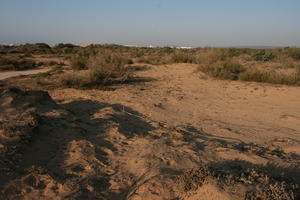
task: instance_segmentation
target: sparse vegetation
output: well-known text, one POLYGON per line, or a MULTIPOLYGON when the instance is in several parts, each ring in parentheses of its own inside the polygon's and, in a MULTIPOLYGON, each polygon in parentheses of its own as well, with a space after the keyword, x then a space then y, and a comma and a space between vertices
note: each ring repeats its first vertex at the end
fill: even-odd
POLYGON ((128 63, 128 59, 117 54, 110 52, 105 52, 89 60, 90 80, 96 84, 104 84, 109 83, 115 81, 123 82, 129 79, 131 74, 129 70, 124 65, 128 63))
POLYGON ((101 85, 105 85, 115 83, 124 82, 130 79, 131 75, 131 70, 124 65, 131 63, 129 59, 118 54, 109 51, 105 51, 95 56, 90 58, 89 58, 85 65, 88 70, 86 70, 81 74, 76 74, 74 73, 63 76, 60 82, 64 86, 68 87, 81 88, 92 87, 101 85))
POLYGON ((300 85, 300 72, 299 68, 295 70, 296 71, 288 74, 281 73, 274 70, 265 71, 254 68, 255 69, 250 69, 240 75, 240 80, 248 81, 261 82, 277 84, 294 85, 300 85))
POLYGON ((229 186, 243 185, 243 187, 247 188, 245 199, 250 200, 262 199, 263 200, 292 200, 300 198, 298 180, 293 177, 292 169, 279 168, 271 164, 263 166, 264 165, 255 165, 242 160, 233 160, 224 162, 205 164, 201 164, 198 168, 187 171, 182 175, 178 177, 177 181, 183 191, 187 192, 196 190, 203 185, 214 181, 218 182, 219 186, 224 189, 229 186))
POLYGON ((34 197, 38 194, 37 199, 53 198, 98 199, 135 199, 136 197, 153 199, 163 196, 167 199, 195 199, 203 195, 203 199, 208 199, 205 195, 230 197, 234 199, 257 200, 292 200, 300 198, 299 182, 299 141, 296 134, 299 117, 295 109, 299 106, 297 92, 300 88, 266 87, 259 84, 236 83, 210 80, 206 77, 193 74, 198 66, 200 71, 214 78, 231 80, 250 81, 300 86, 300 61, 297 57, 297 48, 287 48, 259 50, 251 49, 201 48, 191 49, 169 48, 126 47, 115 45, 93 45, 82 47, 69 44, 61 44, 50 48, 51 55, 41 55, 34 53, 7 53, 10 47, 5 47, 2 55, 0 46, 0 64, 14 70, 24 68, 24 61, 32 62, 48 71, 36 74, 0 80, 0 88, 2 109, 0 113, 0 131, 3 135, 0 146, 2 175, 0 196, 4 199, 24 199, 34 197), (127 163, 137 163, 138 170, 128 170, 127 163), (122 152, 115 156, 110 156, 112 152, 122 152), (120 170, 116 175, 110 176, 116 169, 120 170), (96 91, 96 89, 105 89, 114 91, 96 91), (129 87, 120 83, 132 83, 129 87), (198 123, 203 117, 204 123, 198 123), (49 93, 39 91, 46 89, 49 93))
POLYGON ((255 52, 254 56, 253 54, 253 59, 257 61, 261 61, 265 62, 270 61, 276 58, 276 56, 271 52, 265 50, 261 50, 257 52, 255 52))
POLYGON ((285 50, 289 56, 296 60, 300 60, 300 48, 286 48, 285 50))
POLYGON ((16 70, 27 69, 36 65, 41 66, 50 66, 59 64, 52 61, 42 61, 36 64, 33 61, 35 54, 43 54, 47 53, 59 56, 69 57, 70 67, 74 70, 89 70, 89 77, 91 81, 103 84, 108 84, 112 79, 121 81, 127 79, 128 72, 125 67, 120 67, 128 64, 141 63, 156 65, 179 63, 199 64, 199 70, 213 77, 223 79, 249 81, 272 83, 276 84, 299 85, 299 80, 300 52, 299 48, 256 49, 238 48, 204 48, 184 49, 165 47, 148 48, 146 47, 126 47, 119 45, 91 45, 84 47, 77 46, 72 44, 59 44, 53 47, 47 45, 42 43, 36 44, 29 44, 17 46, 0 46, 0 70, 16 70))
POLYGON ((32 68, 36 66, 36 63, 33 61, 29 59, 22 58, 18 56, 7 56, 5 57, 0 57, 0 71, 3 70, 21 70, 28 69, 32 68))
POLYGON ((42 78, 47 77, 51 75, 50 72, 42 72, 32 75, 32 78, 42 78))
POLYGON ((87 64, 88 58, 87 58, 83 56, 77 55, 75 55, 71 57, 70 61, 70 65, 72 69, 76 70, 80 70, 87 69, 87 64))
POLYGON ((185 52, 187 51, 181 51, 173 53, 172 58, 172 60, 171 61, 175 63, 197 63, 197 58, 191 53, 185 52))
POLYGON ((211 65, 212 66, 206 65, 202 65, 198 68, 202 71, 210 75, 210 76, 223 79, 238 80, 241 73, 245 71, 245 69, 239 62, 231 60, 227 60, 225 61, 220 61, 211 65))
POLYGON ((71 73, 73 74, 66 74, 62 76, 61 77, 59 81, 62 86, 72 88, 81 89, 85 88, 91 83, 88 76, 85 74, 77 74, 71 73))

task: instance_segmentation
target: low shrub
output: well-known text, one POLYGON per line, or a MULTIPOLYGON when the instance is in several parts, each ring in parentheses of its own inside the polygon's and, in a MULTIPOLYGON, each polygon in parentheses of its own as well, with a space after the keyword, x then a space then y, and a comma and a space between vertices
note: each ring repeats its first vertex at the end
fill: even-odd
POLYGON ((89 84, 90 83, 89 78, 87 74, 77 74, 74 73, 70 74, 66 74, 62 76, 61 77, 59 81, 60 85, 64 87, 80 89, 87 87, 89 84))
POLYGON ((33 68, 37 66, 37 64, 35 62, 31 60, 18 57, 13 56, 11 57, 0 57, 0 70, 23 70, 33 68))
POLYGON ((224 79, 236 80, 239 79, 239 76, 243 71, 244 73, 245 69, 239 62, 231 60, 225 60, 227 61, 218 62, 214 64, 210 65, 200 65, 199 70, 200 70, 208 74, 213 77, 224 79))
POLYGON ((105 52, 101 54, 100 54, 89 60, 90 80, 92 83, 99 84, 106 84, 111 83, 117 81, 123 82, 129 79, 131 75, 130 69, 124 66, 128 63, 128 58, 122 56, 118 54, 110 52, 105 52))
POLYGON ((43 78, 48 77, 52 74, 49 72, 42 72, 35 74, 30 77, 34 78, 43 78))
POLYGON ((72 69, 76 70, 80 70, 87 69, 87 66, 88 58, 77 54, 73 56, 72 56, 70 60, 70 65, 72 69))
POLYGON ((224 54, 225 54, 226 57, 235 57, 245 54, 250 54, 250 50, 245 48, 230 48, 226 49, 224 54))
POLYGON ((129 80, 132 73, 129 67, 124 66, 129 62, 127 58, 115 53, 105 51, 98 55, 90 58, 87 63, 88 68, 89 69, 79 74, 72 73, 64 75, 59 81, 61 85, 65 87, 80 88, 86 88, 106 85, 110 84, 123 82, 129 80))
POLYGON ((197 63, 197 58, 192 53, 188 52, 185 52, 179 51, 175 53, 174 53, 171 60, 172 63, 197 63))
POLYGON ((165 57, 162 57, 154 55, 146 55, 148 56, 143 56, 137 59, 137 62, 142 63, 154 65, 160 65, 169 63, 170 62, 166 60, 165 57))
POLYGON ((254 68, 255 69, 250 69, 246 71, 240 75, 240 80, 246 81, 261 82, 277 84, 292 85, 300 85, 300 66, 294 73, 286 74, 281 73, 274 70, 264 71, 260 69, 254 68))
POLYGON ((286 48, 286 49, 288 56, 289 56, 295 60, 300 60, 300 48, 286 48))
POLYGON ((276 58, 276 55, 271 52, 264 50, 259 50, 259 51, 255 53, 252 57, 253 59, 257 61, 261 61, 265 62, 273 60, 276 58))

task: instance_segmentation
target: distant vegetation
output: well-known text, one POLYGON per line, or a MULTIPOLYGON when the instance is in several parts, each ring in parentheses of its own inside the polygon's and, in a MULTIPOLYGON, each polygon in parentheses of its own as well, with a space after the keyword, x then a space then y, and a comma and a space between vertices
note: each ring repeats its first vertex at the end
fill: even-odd
POLYGON ((125 81, 129 79, 129 71, 126 66, 133 63, 140 63, 156 65, 160 65, 176 63, 189 63, 199 65, 198 70, 214 78, 225 79, 261 82, 291 85, 300 85, 300 48, 294 48, 255 49, 241 48, 204 48, 182 49, 166 47, 146 48, 148 47, 129 47, 117 45, 91 45, 84 47, 71 44, 59 44, 52 47, 42 42, 37 44, 28 44, 16 46, 10 46, 0 45, 0 70, 20 70, 45 64, 47 63, 36 63, 31 59, 32 55, 48 55, 64 57, 69 60, 71 69, 76 70, 83 70, 79 73, 75 72, 61 77, 61 84, 68 87, 78 87, 101 84, 100 85, 121 81, 125 81))

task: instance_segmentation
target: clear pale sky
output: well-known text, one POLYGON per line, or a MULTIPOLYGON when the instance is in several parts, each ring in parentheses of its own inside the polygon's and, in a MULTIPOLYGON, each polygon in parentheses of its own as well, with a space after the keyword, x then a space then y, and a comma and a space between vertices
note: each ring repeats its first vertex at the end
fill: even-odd
POLYGON ((67 43, 109 43, 139 45, 157 45, 162 46, 167 45, 190 46, 231 46, 254 45, 277 46, 300 46, 300 0, 0 0, 0 43, 28 43, 45 42, 51 44, 62 42, 67 43))

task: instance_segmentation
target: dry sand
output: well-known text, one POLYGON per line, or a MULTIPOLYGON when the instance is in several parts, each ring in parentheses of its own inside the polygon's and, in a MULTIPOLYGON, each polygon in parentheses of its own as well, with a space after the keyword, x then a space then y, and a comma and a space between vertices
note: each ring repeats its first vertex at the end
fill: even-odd
MULTIPOLYGON (((3 197, 9 199, 129 199, 133 200, 156 199, 184 199, 188 200, 205 199, 245 199, 247 194, 261 180, 242 181, 237 183, 220 185, 222 179, 204 178, 206 180, 193 182, 194 175, 182 180, 183 172, 213 163, 213 168, 223 170, 232 167, 225 172, 232 176, 235 176, 233 169, 246 170, 245 166, 257 169, 271 165, 282 173, 292 175, 294 183, 299 183, 300 145, 300 87, 277 86, 266 84, 213 80, 198 72, 195 65, 177 64, 161 66, 145 66, 135 73, 139 78, 137 82, 126 85, 115 86, 112 91, 63 89, 49 91, 50 97, 43 93, 23 93, 19 91, 5 91, 1 97, 1 107, 2 121, 5 121, 3 115, 20 123, 19 127, 28 127, 12 139, 2 138, 2 145, 14 144, 18 150, 5 149, 4 153, 20 154, 13 162, 9 159, 1 164, 2 170, 6 167, 6 172, 2 171, 1 183, 3 197), (24 137, 24 132, 31 133, 19 148, 18 145, 24 137), (25 113, 17 119, 13 118, 21 111, 25 113), (14 169, 7 162, 15 163, 14 169)), ((267 171, 267 175, 272 177, 271 172, 267 171)))

